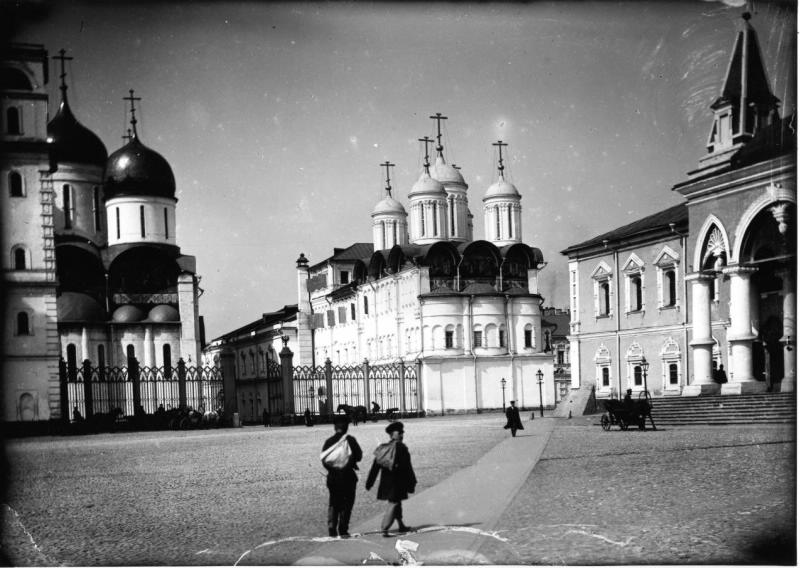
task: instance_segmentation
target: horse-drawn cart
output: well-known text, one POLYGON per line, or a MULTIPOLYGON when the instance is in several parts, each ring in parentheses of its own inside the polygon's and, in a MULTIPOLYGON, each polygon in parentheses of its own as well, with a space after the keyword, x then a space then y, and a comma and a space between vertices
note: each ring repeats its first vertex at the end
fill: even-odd
POLYGON ((637 426, 640 431, 646 428, 645 423, 648 418, 654 430, 657 429, 651 414, 652 404, 648 391, 643 391, 640 395, 638 400, 625 400, 611 399, 604 402, 606 413, 601 416, 601 427, 607 431, 611 429, 611 426, 616 425, 622 430, 626 430, 633 425, 637 426))

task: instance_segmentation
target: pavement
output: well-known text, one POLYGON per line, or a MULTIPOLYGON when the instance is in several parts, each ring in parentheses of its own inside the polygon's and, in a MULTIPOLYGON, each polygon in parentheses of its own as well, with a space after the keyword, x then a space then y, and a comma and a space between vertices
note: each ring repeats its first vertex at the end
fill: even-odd
MULTIPOLYGON (((405 563, 440 564, 492 564, 490 560, 478 552, 487 540, 507 541, 496 529, 499 520, 528 478, 547 444, 556 422, 555 418, 542 418, 525 423, 525 430, 518 432, 516 437, 509 436, 484 455, 474 464, 457 472, 438 484, 412 496, 403 503, 404 521, 414 530, 404 534, 393 533, 391 538, 382 537, 380 530, 381 514, 351 528, 351 539, 321 538, 318 546, 296 561, 294 565, 351 565, 400 563, 402 554, 406 554, 405 563)), ((237 563, 259 564, 261 554, 257 548, 243 554, 237 563)))

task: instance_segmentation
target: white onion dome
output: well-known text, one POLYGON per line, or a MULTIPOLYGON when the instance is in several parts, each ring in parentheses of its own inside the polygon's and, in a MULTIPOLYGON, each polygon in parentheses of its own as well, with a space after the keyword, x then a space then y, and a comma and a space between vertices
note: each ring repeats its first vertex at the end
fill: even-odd
POLYGON ((162 304, 163 305, 158 305, 150 310, 148 314, 148 320, 154 322, 179 322, 180 318, 178 310, 173 306, 162 304))
POLYGON ((413 186, 409 195, 409 197, 419 195, 426 195, 446 197, 446 192, 442 183, 432 177, 427 171, 423 171, 423 172, 418 180, 413 186))
POLYGON ((516 187, 512 184, 506 181, 504 178, 500 177, 496 182, 489 186, 484 196, 484 200, 493 197, 515 197, 519 199, 520 195, 516 187))
POLYGON ((443 184, 457 184, 465 186, 467 185, 464 180, 458 169, 446 163, 442 156, 437 156, 435 162, 432 166, 431 172, 431 176, 443 184))
POLYGON ((407 215, 406 211, 401 203, 400 203, 389 195, 387 195, 376 205, 372 213, 372 217, 379 215, 392 214, 407 215))

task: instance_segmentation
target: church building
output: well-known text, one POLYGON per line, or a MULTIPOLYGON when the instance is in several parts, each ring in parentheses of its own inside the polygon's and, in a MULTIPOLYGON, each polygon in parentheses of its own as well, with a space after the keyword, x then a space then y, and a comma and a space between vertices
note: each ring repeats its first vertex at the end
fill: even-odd
POLYGON ((796 379, 796 125, 794 116, 780 117, 778 100, 772 92, 755 30, 746 12, 740 23, 719 96, 710 104, 710 133, 698 167, 672 189, 685 197, 685 202, 563 250, 569 260, 570 312, 570 352, 573 388, 595 389, 598 397, 618 396, 630 387, 635 393, 648 390, 655 395, 743 394, 770 391, 794 391, 796 379))
POLYGON ((71 59, 61 49, 60 103, 52 118, 48 108, 49 57, 43 45, 13 44, 4 48, 0 65, 0 88, 2 109, 0 175, 3 199, 2 238, 6 311, 2 420, 9 422, 63 418, 58 365, 62 359, 71 372, 88 359, 97 368, 124 367, 134 361, 143 366, 171 368, 181 358, 189 364, 199 361, 200 318, 198 312, 199 289, 194 257, 181 253, 176 234, 176 185, 172 169, 162 155, 144 145, 137 127, 134 91, 130 91, 130 127, 125 145, 109 155, 101 139, 77 120, 69 105, 64 62, 71 59))

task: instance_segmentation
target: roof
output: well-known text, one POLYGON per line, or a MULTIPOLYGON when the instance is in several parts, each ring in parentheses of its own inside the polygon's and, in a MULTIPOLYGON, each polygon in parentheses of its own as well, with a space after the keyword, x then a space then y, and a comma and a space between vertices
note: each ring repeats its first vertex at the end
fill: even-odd
POLYGON ((546 327, 552 329, 552 336, 562 336, 566 337, 570 331, 569 323, 571 317, 569 312, 561 312, 557 313, 550 313, 542 316, 542 327, 546 327))
POLYGON ((560 252, 565 255, 584 249, 604 244, 604 240, 614 244, 659 229, 667 228, 672 223, 679 229, 685 230, 688 225, 688 211, 685 203, 681 203, 631 223, 567 248, 560 252))
POLYGON ((295 318, 299 307, 295 304, 285 306, 279 310, 262 314, 261 318, 216 338, 211 342, 221 340, 228 340, 235 337, 252 331, 256 331, 281 322, 290 321, 295 318))
POLYGON ((334 248, 334 254, 326 259, 310 267, 310 270, 317 268, 331 261, 350 261, 361 260, 370 257, 373 252, 373 243, 355 243, 346 248, 334 248))

